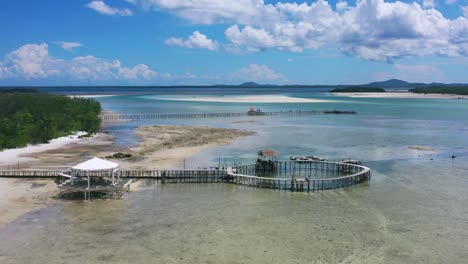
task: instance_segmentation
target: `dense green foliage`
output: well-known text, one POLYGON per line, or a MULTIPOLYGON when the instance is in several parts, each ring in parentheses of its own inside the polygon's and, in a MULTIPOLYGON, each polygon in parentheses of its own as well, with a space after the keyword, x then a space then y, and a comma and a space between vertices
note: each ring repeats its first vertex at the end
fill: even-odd
POLYGON ((40 92, 36 89, 30 88, 0 88, 0 93, 38 93, 40 92))
POLYGON ((445 86, 433 86, 429 87, 425 87, 417 88, 410 90, 414 93, 428 93, 447 94, 468 95, 468 86, 447 87, 445 86))
POLYGON ((89 134, 97 132, 100 126, 100 120, 97 115, 101 112, 101 105, 94 100, 81 98, 71 98, 66 96, 54 95, 39 93, 0 93, 0 149, 24 146, 30 143, 44 143, 54 138, 67 135, 79 131, 85 131, 89 134))
POLYGON ((350 87, 342 88, 337 88, 330 91, 330 92, 335 93, 346 93, 365 92, 385 92, 385 89, 376 87, 355 86, 354 86, 350 87))

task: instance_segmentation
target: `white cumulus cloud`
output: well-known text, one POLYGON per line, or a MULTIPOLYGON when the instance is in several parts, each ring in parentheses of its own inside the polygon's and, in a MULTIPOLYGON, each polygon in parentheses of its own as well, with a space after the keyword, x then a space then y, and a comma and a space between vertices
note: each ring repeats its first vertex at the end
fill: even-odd
POLYGON ((164 10, 171 12, 179 16, 194 22, 202 24, 206 24, 243 21, 245 23, 259 19, 263 19, 267 16, 258 17, 259 11, 268 13, 269 12, 275 13, 274 7, 271 5, 265 5, 263 0, 225 0, 170 0, 128 0, 128 2, 133 3, 142 7, 145 9, 164 10))
MULTIPOLYGON (((466 16, 453 19, 446 18, 442 13, 433 8, 436 4, 435 0, 420 0, 410 3, 398 1, 388 2, 381 0, 357 0, 355 4, 351 5, 344 1, 337 2, 335 11, 326 0, 318 0, 310 4, 306 2, 296 3, 279 2, 267 5, 263 0, 240 0, 236 1, 206 0, 131 0, 131 2, 149 10, 167 11, 196 24, 226 24, 225 37, 229 43, 222 45, 231 51, 260 51, 266 49, 274 49, 300 52, 306 49, 319 49, 323 47, 336 48, 348 55, 355 56, 368 60, 390 61, 407 56, 423 56, 430 55, 453 56, 468 56, 468 20, 466 16)), ((172 39, 173 45, 185 45, 182 39, 172 39)))
POLYGON ((462 6, 461 8, 465 18, 468 18, 468 6, 462 6))
POLYGON ((216 50, 218 47, 218 43, 215 41, 210 39, 205 35, 199 32, 200 31, 196 31, 190 36, 189 36, 187 40, 184 40, 180 38, 172 37, 166 40, 165 43, 168 45, 173 46, 177 46, 189 48, 196 48, 212 50, 216 50))
POLYGON ((348 4, 346 1, 340 1, 336 3, 336 9, 339 11, 344 11, 346 8, 347 10, 348 4))
POLYGON ((131 67, 123 66, 119 60, 109 60, 92 56, 82 56, 76 57, 70 60, 58 59, 49 55, 48 46, 45 42, 41 44, 27 44, 8 54, 3 61, 0 62, 0 79, 27 80, 48 79, 46 80, 59 79, 65 79, 91 81, 128 81, 151 80, 161 77, 166 78, 168 74, 160 74, 151 69, 147 65, 141 64, 131 67))
POLYGON ((436 3, 436 1, 434 0, 422 0, 422 3, 423 7, 427 8, 431 8, 435 7, 436 3))
POLYGON ((86 6, 94 10, 99 13, 106 15, 117 16, 131 16, 134 14, 133 13, 130 9, 126 8, 121 9, 112 7, 108 5, 103 1, 93 1, 89 3, 86 6))
POLYGON ((82 43, 76 42, 67 42, 61 41, 63 42, 57 42, 57 44, 65 50, 67 51, 71 51, 75 48, 82 47, 83 45, 82 43))

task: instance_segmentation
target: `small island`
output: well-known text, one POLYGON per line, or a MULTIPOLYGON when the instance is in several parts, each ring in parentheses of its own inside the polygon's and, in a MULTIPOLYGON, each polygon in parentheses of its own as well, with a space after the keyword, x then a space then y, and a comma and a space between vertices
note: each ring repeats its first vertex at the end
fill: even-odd
POLYGON ((446 87, 448 86, 432 86, 428 87, 423 87, 411 89, 410 91, 414 93, 423 94, 443 94, 464 95, 468 95, 468 86, 446 87))
POLYGON ((353 87, 337 88, 330 91, 330 93, 376 93, 385 92, 385 89, 376 87, 355 86, 354 86, 353 87))

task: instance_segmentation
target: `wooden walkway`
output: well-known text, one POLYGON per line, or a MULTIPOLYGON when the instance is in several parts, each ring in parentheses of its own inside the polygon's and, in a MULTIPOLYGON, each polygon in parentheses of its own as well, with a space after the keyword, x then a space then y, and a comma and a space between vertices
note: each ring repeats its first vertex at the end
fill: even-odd
POLYGON ((356 112, 350 111, 310 111, 292 110, 287 111, 283 111, 263 112, 255 114, 250 114, 246 112, 208 113, 191 113, 169 114, 110 114, 98 115, 103 120, 142 120, 165 119, 190 119, 213 118, 229 118, 249 116, 302 116, 324 114, 356 114, 356 112))
MULTIPOLYGON (((221 182, 223 178, 227 175, 225 170, 122 170, 117 172, 116 176, 120 176, 121 178, 142 179, 151 179, 160 180, 164 183, 205 182, 221 182)), ((19 178, 55 178, 62 177, 58 174, 65 172, 56 170, 52 171, 42 170, 4 170, 0 172, 0 177, 19 178)), ((96 172, 93 176, 99 176, 96 172)))
POLYGON ((370 180, 371 174, 369 168, 363 166, 327 161, 313 161, 304 163, 300 163, 295 161, 281 161, 274 162, 274 166, 268 166, 267 170, 257 164, 236 166, 228 168, 227 174, 232 177, 231 182, 237 184, 261 188, 280 189, 287 189, 293 191, 311 191, 342 188, 347 187, 370 180), (325 172, 324 174, 330 176, 323 178, 313 178, 317 171, 325 172), (256 176, 259 174, 264 174, 267 173, 278 176, 290 176, 286 178, 274 177, 268 177, 256 176))
MULTIPOLYGON (((171 183, 220 183, 222 182, 243 185, 261 188, 280 189, 295 191, 311 191, 342 188, 370 180, 371 174, 369 168, 363 166, 327 161, 315 161, 304 163, 300 163, 293 161, 279 161, 270 166, 266 169, 256 164, 230 167, 226 170, 122 170, 117 173, 122 178, 132 178, 160 180, 162 184, 171 183), (327 177, 316 178, 317 172, 327 176, 327 177), (274 177, 263 177, 264 174, 274 175, 274 177)), ((4 170, 0 172, 0 177, 25 178, 58 178, 63 171, 4 170)))

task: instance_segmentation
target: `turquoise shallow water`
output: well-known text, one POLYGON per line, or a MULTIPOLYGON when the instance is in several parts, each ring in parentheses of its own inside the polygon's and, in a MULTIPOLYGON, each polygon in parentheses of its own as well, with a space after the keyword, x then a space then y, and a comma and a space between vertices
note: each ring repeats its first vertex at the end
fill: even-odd
MULTIPOLYGON (((349 189, 311 193, 296 193, 258 189, 222 184, 198 184, 158 185, 148 181, 140 182, 142 190, 132 192, 122 200, 96 201, 85 203, 62 203, 24 215, 14 222, 0 229, 0 259, 5 263, 272 263, 465 263, 468 256, 468 192, 468 101, 433 99, 382 99, 331 97, 325 93, 312 93, 298 89, 285 95, 296 97, 331 100, 335 102, 272 104, 189 102, 158 100, 159 94, 145 95, 141 94, 99 98, 104 108, 119 112, 139 113, 208 112, 242 112, 252 105, 268 111, 296 109, 313 110, 343 109, 357 111, 358 115, 322 115, 299 117, 251 117, 222 119, 170 120, 118 124, 108 129, 118 137, 118 144, 129 145, 137 142, 131 131, 136 126, 146 124, 202 125, 233 128, 256 131, 257 135, 236 140, 233 144, 199 153, 186 162, 188 167, 217 166, 219 159, 225 164, 252 162, 258 149, 275 148, 283 159, 291 155, 315 155, 331 159, 350 158, 363 160, 372 170, 372 181, 349 189), (434 149, 432 153, 410 149, 412 145, 426 146, 434 149), (237 121, 255 121, 247 124, 236 124, 237 121), (453 152, 457 159, 450 159, 453 152)), ((192 91, 176 95, 189 97, 202 95, 192 91)), ((222 91, 214 91, 212 95, 221 95, 222 91)))
MULTIPOLYGON (((157 100, 168 95, 142 95, 99 98, 105 108, 118 112, 133 113, 168 113, 243 112, 251 106, 259 107, 265 111, 308 110, 326 110, 341 109, 358 111, 358 115, 319 115, 296 117, 285 116, 281 117, 249 117, 220 119, 162 120, 119 124, 109 130, 119 135, 118 144, 127 145, 135 144, 137 140, 131 133, 131 129, 139 125, 161 124, 200 125, 235 128, 256 131, 259 135, 238 140, 232 145, 211 151, 209 155, 201 154, 194 158, 195 164, 209 165, 220 157, 227 162, 247 162, 253 159, 257 150, 267 148, 277 149, 282 159, 293 155, 314 155, 332 159, 346 158, 350 157, 367 161, 390 160, 425 157, 427 153, 408 149, 408 146, 415 145, 430 147, 434 149, 433 155, 445 158, 455 153, 460 156, 466 156, 468 148, 466 143, 468 132, 468 102, 464 100, 430 99, 388 99, 332 97, 325 93, 308 93, 285 94, 294 97, 328 100, 333 102, 315 103, 230 103, 157 100), (202 156, 210 156, 212 161, 200 160, 202 156), (254 121, 247 124, 238 124, 239 121, 254 121)), ((190 98, 197 95, 175 95, 179 97, 190 98)))

